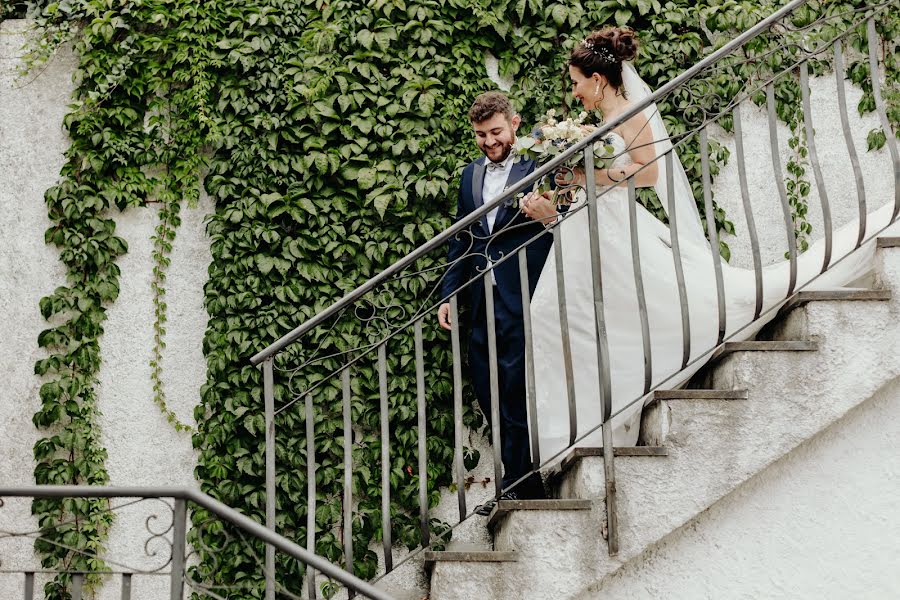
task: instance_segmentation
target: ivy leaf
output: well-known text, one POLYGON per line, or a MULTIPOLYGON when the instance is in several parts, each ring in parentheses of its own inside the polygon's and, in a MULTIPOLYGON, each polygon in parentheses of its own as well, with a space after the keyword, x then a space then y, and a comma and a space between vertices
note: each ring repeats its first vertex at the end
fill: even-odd
POLYGON ((373 204, 378 212, 379 216, 383 218, 389 205, 392 197, 388 194, 382 194, 373 198, 373 204))
POLYGON ((429 92, 426 92, 419 96, 418 101, 418 105, 419 111, 422 116, 430 116, 433 112, 435 104, 435 98, 433 94, 429 92))
POLYGON ((623 27, 627 25, 632 19, 632 14, 630 10, 624 9, 618 9, 615 13, 615 21, 619 27, 623 27))
POLYGON ((882 149, 886 143, 886 136, 883 129, 872 129, 867 136, 867 147, 869 151, 882 149))
POLYGON ((518 0, 516 7, 516 13, 520 21, 524 19, 524 15, 527 3, 527 0, 518 0))
POLYGON ((311 214, 316 214, 317 210, 315 204, 308 198, 304 197, 299 200, 300 206, 307 212, 311 214))
POLYGON ((364 168, 359 170, 357 177, 357 181, 361 189, 370 189, 375 186, 377 179, 377 171, 373 168, 364 168))
POLYGON ((365 29, 360 31, 356 34, 356 38, 363 47, 368 50, 371 50, 373 44, 374 38, 374 34, 370 31, 365 29))
POLYGON ((565 22, 567 18, 568 14, 568 9, 565 5, 561 4, 557 4, 552 7, 551 12, 551 16, 556 24, 558 26, 562 26, 565 22))
POLYGON ((272 257, 261 255, 257 255, 255 259, 259 270, 263 275, 266 275, 274 268, 275 264, 274 260, 272 257))

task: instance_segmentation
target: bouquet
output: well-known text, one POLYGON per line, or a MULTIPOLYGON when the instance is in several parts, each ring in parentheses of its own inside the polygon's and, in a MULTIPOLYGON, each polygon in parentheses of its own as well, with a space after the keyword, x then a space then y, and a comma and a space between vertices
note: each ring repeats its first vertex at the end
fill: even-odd
MULTIPOLYGON (((556 111, 552 109, 545 114, 542 120, 536 127, 532 136, 520 137, 513 146, 516 154, 535 160, 540 166, 596 131, 597 126, 585 123, 590 115, 586 112, 581 112, 577 117, 558 120, 556 111)), ((554 177, 558 183, 574 180, 574 169, 581 163, 582 154, 575 154, 554 172, 554 177)), ((594 146, 594 152, 597 167, 602 167, 613 155, 614 149, 609 138, 599 140, 594 146)), ((537 190, 541 192, 549 191, 551 187, 548 177, 544 177, 539 183, 537 190)), ((561 183, 562 187, 573 187, 569 184, 561 183)))

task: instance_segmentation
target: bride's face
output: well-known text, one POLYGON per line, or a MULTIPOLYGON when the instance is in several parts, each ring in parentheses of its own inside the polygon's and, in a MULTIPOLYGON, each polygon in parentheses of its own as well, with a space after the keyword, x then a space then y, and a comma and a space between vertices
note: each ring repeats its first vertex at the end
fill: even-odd
POLYGON ((602 76, 596 73, 590 77, 587 76, 577 67, 569 65, 569 72, 573 87, 572 92, 574 97, 583 103, 584 108, 589 110, 597 107, 599 99, 597 92, 603 88, 605 83, 602 76))

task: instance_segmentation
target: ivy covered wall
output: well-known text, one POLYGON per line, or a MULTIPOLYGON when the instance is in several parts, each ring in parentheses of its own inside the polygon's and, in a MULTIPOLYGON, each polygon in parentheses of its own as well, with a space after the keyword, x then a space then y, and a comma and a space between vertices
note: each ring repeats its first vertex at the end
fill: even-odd
MULTIPOLYGON (((608 22, 629 23, 642 33, 643 49, 638 67, 652 87, 669 80, 708 52, 718 42, 746 28, 775 7, 753 3, 607 0, 595 2, 384 1, 356 2, 221 1, 198 4, 184 0, 121 3, 85 0, 43 6, 48 47, 74 35, 80 60, 75 104, 65 123, 73 142, 60 181, 46 196, 54 224, 47 241, 59 246, 70 274, 66 285, 42 302, 46 318, 63 319, 40 338, 51 353, 37 368, 50 377, 35 424, 49 430, 62 426, 73 433, 68 439, 50 435, 35 448, 40 483, 104 482, 104 449, 97 444, 94 396, 105 310, 119 293, 116 257, 126 251, 108 211, 154 201, 162 203, 155 243, 156 352, 162 353, 165 333, 165 273, 182 202, 196 200, 201 179, 217 206, 209 225, 213 257, 205 299, 210 319, 204 346, 208 369, 193 439, 200 457, 196 474, 204 491, 263 520, 263 477, 261 376, 247 361, 252 354, 448 225, 457 170, 475 155, 464 116, 474 94, 492 87, 482 62, 486 51, 498 57, 501 74, 516 78, 511 93, 527 124, 547 108, 560 106, 568 85, 563 66, 568 50, 591 28, 608 22)), ((396 444, 392 445, 395 542, 417 544, 415 479, 404 469, 416 460, 410 341, 403 338, 389 349, 396 444)), ((286 412, 279 422, 279 529, 303 543, 305 515, 295 508, 305 496, 304 425, 299 413, 286 412)), ((431 485, 446 483, 452 435, 446 399, 449 392, 447 345, 428 327, 429 406, 431 485)), ((358 574, 372 576, 376 563, 367 542, 379 538, 378 447, 374 440, 359 451, 357 486, 361 517, 355 530, 358 574)), ((333 526, 339 519, 341 443, 321 446, 318 552, 339 563, 342 552, 333 526)), ((211 568, 210 555, 199 568, 203 578, 223 584, 238 579, 262 592, 256 556, 243 547, 216 549, 229 568, 211 568)), ((74 510, 92 525, 78 533, 78 543, 102 548, 108 526, 90 504, 64 506, 47 503, 35 506, 48 525, 74 510)), ((372 372, 362 372, 355 389, 354 420, 364 426, 377 426, 376 381, 372 372)), ((334 391, 320 402, 315 434, 320 439, 339 438, 340 412, 334 391)), ((370 333, 349 320, 336 331, 313 340, 327 350, 354 347, 370 333)), ((394 300, 401 306, 412 303, 428 284, 409 281, 394 300)), ((294 378, 298 389, 335 367, 327 362, 294 378)), ((684 117, 674 105, 665 107, 673 134, 684 128, 684 117)), ((299 590, 297 566, 284 563, 281 570, 288 586, 299 590)), ((724 99, 740 90, 739 81, 719 81, 724 99)), ((697 175, 696 149, 688 149, 683 162, 697 175)), ((895 21, 879 24, 887 39, 897 38, 895 21)), ((51 562, 72 557, 43 547, 51 562)), ((896 64, 888 69, 889 88, 896 89, 896 64)), ((167 412, 161 377, 156 402, 167 412)), ((724 214, 718 214, 720 229, 731 230, 724 214)), ((291 391, 281 386, 278 400, 288 400, 291 391)), ((800 23, 820 8, 814 2, 800 23)), ((716 148, 715 160, 724 161, 726 152, 716 148)), ((865 86, 865 73, 857 70, 856 80, 865 86)))

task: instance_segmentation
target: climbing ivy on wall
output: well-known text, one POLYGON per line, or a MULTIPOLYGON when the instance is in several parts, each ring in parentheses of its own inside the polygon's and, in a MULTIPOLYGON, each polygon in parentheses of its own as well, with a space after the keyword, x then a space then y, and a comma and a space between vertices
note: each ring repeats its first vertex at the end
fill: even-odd
MULTIPOLYGON (((202 105, 197 102, 198 74, 206 70, 187 41, 168 36, 158 17, 164 8, 172 18, 190 10, 191 3, 153 2, 125 5, 114 10, 100 2, 48 5, 44 11, 45 38, 33 46, 32 62, 44 59, 53 45, 40 42, 65 40, 74 25, 80 25, 74 46, 79 59, 74 102, 63 123, 72 141, 58 183, 45 193, 51 225, 45 241, 58 247, 67 271, 66 283, 40 301, 41 312, 52 326, 40 334, 38 342, 49 354, 35 364, 35 372, 46 380, 40 388, 41 408, 34 416, 34 424, 48 435, 35 444, 35 481, 40 484, 104 484, 110 480, 104 465, 106 452, 100 443, 96 389, 101 361, 100 341, 108 305, 118 297, 120 270, 114 261, 128 250, 125 241, 115 235, 115 222, 108 211, 158 202, 161 221, 154 244, 157 345, 161 343, 165 313, 162 284, 181 203, 198 199, 201 158, 199 147, 205 138, 202 105)), ((112 517, 106 500, 42 500, 33 503, 43 535, 35 544, 44 566, 72 571, 103 571, 104 563, 100 558, 112 517)), ((67 575, 61 575, 44 587, 47 599, 66 598, 67 575)), ((97 576, 88 576, 87 585, 97 584, 97 576)), ((183 25, 182 35, 191 35, 189 27, 183 25)))
MULTIPOLYGON (((569 84, 564 67, 567 53, 591 28, 606 23, 630 24, 642 34, 638 68, 651 87, 661 85, 776 8, 770 3, 719 1, 600 0, 548 2, 533 0, 222 0, 199 3, 187 0, 76 0, 42 5, 43 53, 73 36, 80 60, 74 106, 65 123, 72 141, 59 182, 45 194, 52 225, 46 240, 60 248, 68 282, 40 302, 51 327, 38 340, 49 352, 35 370, 46 377, 34 423, 48 433, 35 447, 38 483, 105 483, 108 479, 97 429, 95 393, 105 310, 118 294, 117 257, 126 251, 109 210, 156 203, 160 221, 154 237, 154 399, 176 426, 183 427, 165 405, 161 367, 165 328, 165 271, 183 203, 198 199, 200 176, 216 207, 208 225, 213 258, 204 295, 210 320, 204 343, 208 372, 196 412, 197 477, 204 491, 262 521, 264 517, 261 373, 249 365, 250 356, 449 225, 458 171, 476 155, 465 114, 475 94, 494 87, 484 70, 485 51, 498 58, 501 75, 515 78, 511 94, 527 125, 549 108, 564 105, 569 84)), ((410 336, 400 336, 389 344, 393 540, 408 547, 418 544, 414 373, 410 336)), ((354 484, 359 513, 354 525, 355 571, 363 577, 374 577, 377 561, 368 544, 380 537, 378 376, 365 365, 353 374, 353 418, 359 433, 354 484)), ((339 528, 342 506, 342 415, 337 381, 316 395, 317 552, 342 564, 339 528)), ((39 501, 34 507, 48 541, 37 544, 46 565, 88 570, 101 566, 49 542, 100 552, 110 523, 102 501, 39 501), (74 526, 53 526, 74 515, 74 526)), ((453 447, 447 341, 429 321, 425 329, 428 406, 429 485, 433 504, 448 481, 453 447)), ((278 531, 305 544, 306 461, 303 414, 292 407, 278 416, 278 531)), ((193 536, 201 560, 193 575, 208 585, 248 585, 241 598, 262 597, 259 545, 226 543, 226 531, 200 526, 210 516, 197 511, 193 536)), ((280 367, 295 365, 319 352, 345 351, 379 339, 379 328, 355 315, 293 347, 280 367)), ((398 281, 383 309, 392 319, 419 302, 435 283, 435 273, 398 281)), ((697 99, 685 89, 660 104, 673 137, 697 125, 697 99)), ((282 405, 340 365, 327 359, 278 382, 275 399, 282 405)), ((738 65, 708 81, 722 106, 739 92, 753 69, 738 65)), ((799 150, 792 202, 800 240, 805 232, 802 154, 799 150)), ((898 58, 888 51, 887 97, 894 126, 898 121, 898 58)), ((692 139, 680 152, 699 199, 699 144, 692 139)), ((279 573, 287 590, 299 594, 301 567, 280 557, 279 573)), ((866 64, 858 59, 847 67, 850 79, 868 89, 866 64)), ((898 18, 878 22, 884 40, 897 39, 898 18)), ((795 83, 778 84, 779 107, 794 101, 795 83)), ((728 159, 724 147, 711 144, 713 173, 728 159)), ((46 588, 49 598, 64 598, 62 578, 46 588)), ((813 1, 795 25, 821 12, 823 6, 813 1)), ((719 231, 734 232, 724 213, 716 210, 719 231)), ((648 193, 641 200, 662 217, 659 201, 648 193)), ((747 50, 762 53, 778 43, 770 38, 747 50)), ((780 117, 797 130, 797 114, 780 110, 780 117)), ((417 264, 422 271, 437 266, 440 255, 417 264)), ((835 12, 854 6, 853 1, 828 4, 835 12)), ((872 148, 884 143, 876 130, 868 137, 872 148)), ((865 95, 859 109, 872 111, 871 93, 865 95)))

